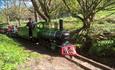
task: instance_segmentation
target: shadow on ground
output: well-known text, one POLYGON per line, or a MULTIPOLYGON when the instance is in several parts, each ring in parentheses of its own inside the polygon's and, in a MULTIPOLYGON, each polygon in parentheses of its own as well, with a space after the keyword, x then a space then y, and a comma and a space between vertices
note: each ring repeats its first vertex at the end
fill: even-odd
POLYGON ((36 44, 38 42, 34 41, 31 41, 27 39, 25 39, 18 37, 14 38, 12 37, 14 41, 15 41, 21 44, 25 49, 35 52, 42 54, 50 55, 51 56, 56 56, 54 57, 58 56, 56 57, 61 57, 59 51, 52 51, 46 47, 47 46, 47 45, 46 43, 43 42, 43 44, 36 44), (45 47, 42 45, 46 45, 45 47))

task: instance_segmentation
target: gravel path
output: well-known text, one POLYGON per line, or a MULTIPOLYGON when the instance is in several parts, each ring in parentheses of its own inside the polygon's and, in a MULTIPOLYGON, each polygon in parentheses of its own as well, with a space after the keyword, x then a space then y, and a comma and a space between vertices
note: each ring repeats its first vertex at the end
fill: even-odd
POLYGON ((28 60, 24 63, 20 65, 18 65, 17 70, 83 70, 80 66, 70 61, 63 57, 60 57, 59 54, 55 53, 49 51, 43 47, 34 46, 31 42, 23 39, 17 39, 15 40, 25 46, 26 50, 30 51, 31 52, 35 52, 42 55, 44 57, 40 58, 32 58, 26 59, 28 60))
POLYGON ((69 61, 66 59, 62 57, 53 57, 55 56, 52 57, 48 55, 44 55, 44 57, 40 59, 28 59, 28 60, 25 64, 21 65, 19 65, 17 70, 83 70, 80 66, 76 64, 71 62, 72 61, 69 61))

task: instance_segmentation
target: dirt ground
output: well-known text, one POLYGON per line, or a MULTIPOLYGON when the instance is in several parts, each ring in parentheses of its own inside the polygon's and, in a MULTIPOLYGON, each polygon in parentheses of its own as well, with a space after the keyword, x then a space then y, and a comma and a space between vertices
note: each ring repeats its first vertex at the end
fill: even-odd
POLYGON ((71 62, 72 61, 69 61, 66 59, 62 57, 56 57, 52 56, 54 57, 48 55, 44 55, 44 57, 40 59, 28 59, 28 61, 21 65, 19 65, 17 70, 83 70, 80 66, 76 64, 71 62))
POLYGON ((26 40, 20 39, 13 39, 15 40, 23 45, 25 46, 23 47, 27 48, 25 49, 31 52, 35 52, 42 55, 44 57, 40 58, 32 58, 26 59, 28 60, 24 63, 20 65, 19 64, 16 70, 84 70, 78 65, 80 64, 76 65, 78 64, 72 62, 65 58, 60 56, 59 53, 54 53, 44 48, 43 46, 39 45, 38 46, 33 44, 32 42, 26 40))

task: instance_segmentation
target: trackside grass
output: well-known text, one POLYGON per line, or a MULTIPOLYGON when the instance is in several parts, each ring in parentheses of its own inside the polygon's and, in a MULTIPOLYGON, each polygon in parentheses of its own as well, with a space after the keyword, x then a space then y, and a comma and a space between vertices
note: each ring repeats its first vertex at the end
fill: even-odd
POLYGON ((26 49, 25 51, 23 46, 22 48, 22 45, 16 42, 12 39, 8 37, 5 35, 0 34, 0 70, 15 70, 17 66, 18 65, 24 62, 24 60, 25 62, 27 58, 32 58, 37 57, 38 59, 41 55, 37 53, 33 52, 28 52, 26 49))

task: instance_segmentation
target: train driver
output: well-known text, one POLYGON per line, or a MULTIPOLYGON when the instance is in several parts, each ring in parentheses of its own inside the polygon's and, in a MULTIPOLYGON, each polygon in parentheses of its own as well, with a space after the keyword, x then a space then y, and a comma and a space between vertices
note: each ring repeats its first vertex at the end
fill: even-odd
POLYGON ((32 33, 33 35, 32 30, 35 26, 35 24, 32 19, 33 18, 28 18, 28 22, 26 26, 28 27, 29 31, 29 38, 32 38, 32 33))

